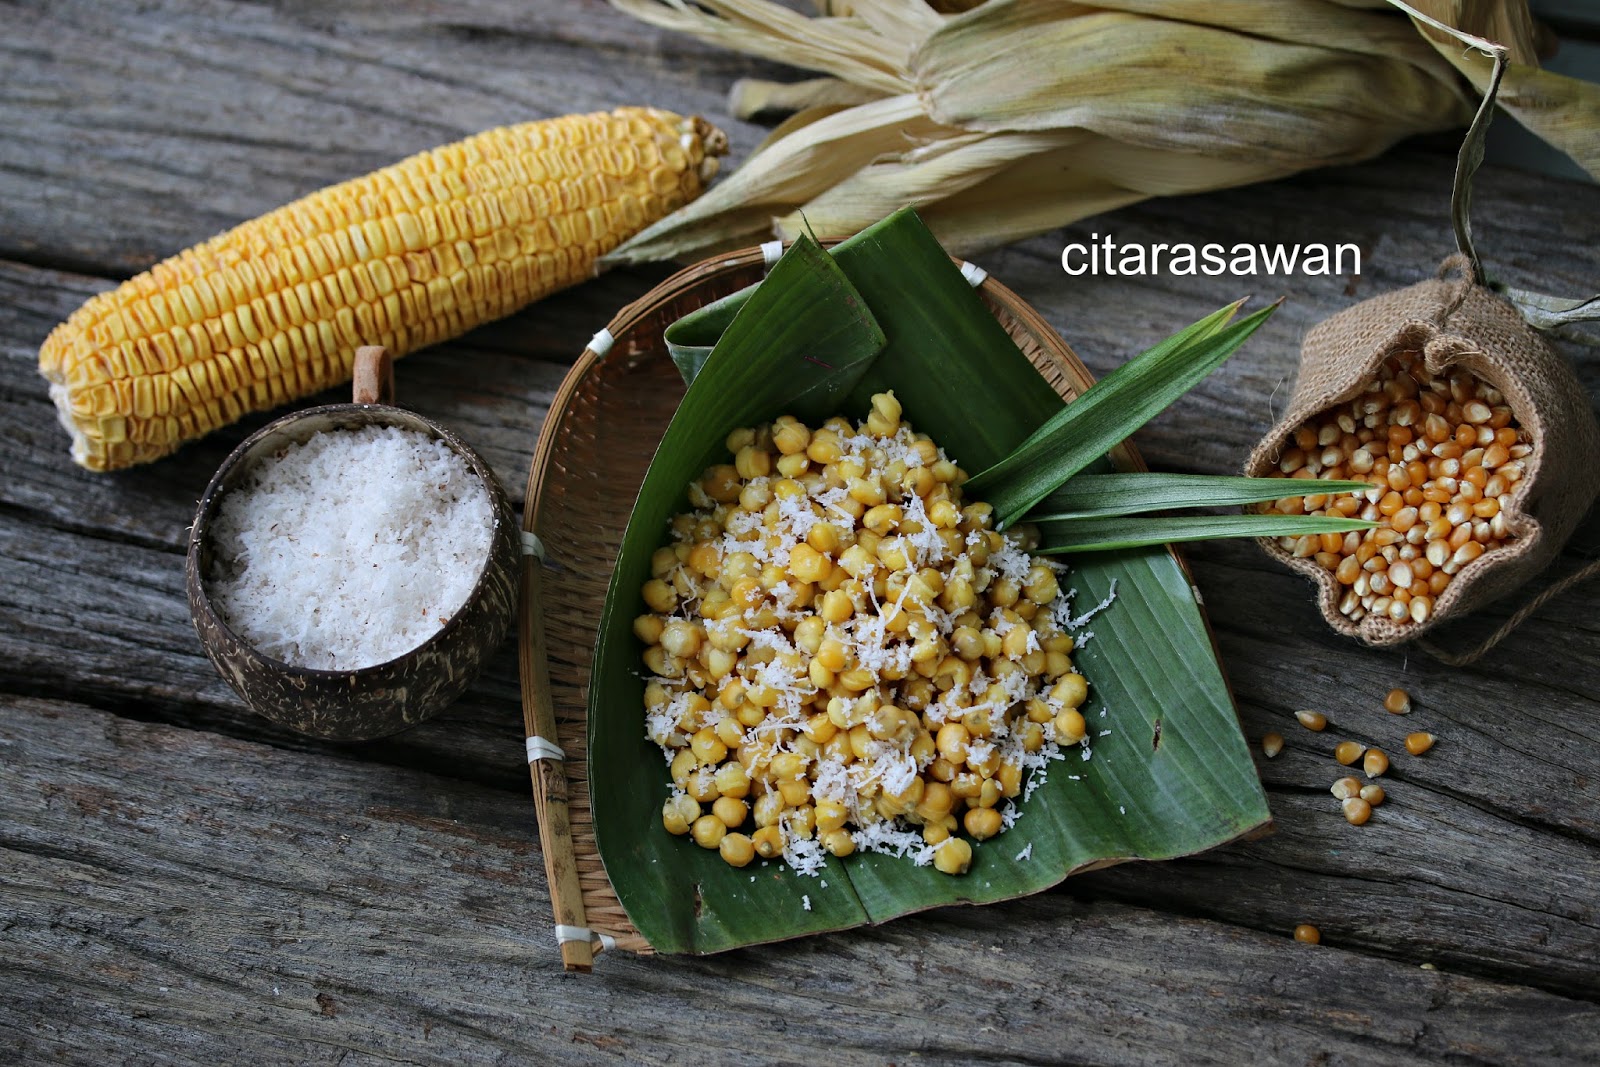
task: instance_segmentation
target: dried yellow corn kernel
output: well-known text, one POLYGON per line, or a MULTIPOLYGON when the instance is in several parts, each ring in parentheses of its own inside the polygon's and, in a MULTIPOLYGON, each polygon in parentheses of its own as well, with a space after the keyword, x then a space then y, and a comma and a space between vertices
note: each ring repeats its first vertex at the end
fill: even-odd
MULTIPOLYGON (((1300 426, 1271 475, 1301 482, 1306 495, 1290 494, 1262 508, 1266 514, 1319 515, 1367 519, 1383 524, 1374 529, 1282 541, 1283 547, 1330 570, 1344 590, 1338 605, 1342 614, 1357 622, 1371 614, 1384 614, 1397 623, 1426 623, 1437 601, 1462 567, 1513 539, 1508 516, 1534 448, 1531 435, 1518 424, 1504 395, 1470 373, 1433 374, 1419 353, 1403 353, 1383 361, 1363 392, 1300 426), (1348 478, 1372 483, 1365 494, 1329 495, 1314 492, 1317 480, 1348 478)), ((1383 704, 1391 714, 1408 714, 1412 703, 1405 689, 1390 690, 1383 704)))

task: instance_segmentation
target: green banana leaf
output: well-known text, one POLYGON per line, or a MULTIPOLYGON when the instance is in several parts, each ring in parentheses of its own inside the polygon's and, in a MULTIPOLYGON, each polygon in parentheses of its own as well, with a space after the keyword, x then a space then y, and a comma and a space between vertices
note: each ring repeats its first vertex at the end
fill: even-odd
POLYGON ((1062 409, 1062 401, 1017 348, 912 211, 902 211, 826 253, 804 238, 789 250, 761 285, 686 318, 672 330, 697 374, 661 443, 629 522, 601 620, 589 692, 589 776, 597 842, 607 874, 634 925, 658 951, 702 953, 879 921, 943 904, 992 902, 1039 892, 1078 870, 1124 859, 1164 859, 1193 854, 1260 829, 1271 817, 1192 586, 1173 554, 1160 548, 1076 556, 1063 580, 1082 616, 1074 660, 1090 685, 1088 747, 1068 749, 1025 802, 1014 827, 976 846, 971 871, 955 878, 892 856, 861 853, 829 861, 819 877, 800 875, 775 859, 738 869, 661 827, 660 810, 670 784, 662 754, 644 737, 640 645, 631 633, 652 551, 665 540, 668 518, 685 507, 687 483, 725 454, 722 442, 729 430, 791 413, 811 421, 832 413, 862 417, 874 392, 893 387, 908 419, 969 471, 992 467, 1062 409))

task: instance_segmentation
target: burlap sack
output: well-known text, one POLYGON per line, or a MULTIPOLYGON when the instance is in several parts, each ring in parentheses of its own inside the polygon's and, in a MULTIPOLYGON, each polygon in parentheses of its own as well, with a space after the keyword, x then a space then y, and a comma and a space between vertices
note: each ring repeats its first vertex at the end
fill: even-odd
POLYGON ((1322 613, 1333 629, 1375 645, 1392 645, 1415 638, 1441 622, 1455 619, 1515 590, 1543 569, 1558 553, 1600 491, 1600 432, 1589 399, 1567 362, 1505 300, 1475 282, 1463 255, 1445 260, 1436 279, 1369 299, 1329 318, 1310 330, 1303 344, 1298 380, 1285 417, 1262 439, 1247 461, 1246 474, 1259 477, 1274 471, 1285 444, 1300 425, 1330 407, 1353 399, 1389 356, 1402 352, 1422 352, 1427 370, 1437 375, 1458 364, 1504 394, 1517 422, 1531 433, 1535 449, 1524 463, 1525 474, 1513 492, 1506 525, 1515 538, 1466 565, 1439 596, 1430 618, 1419 624, 1370 615, 1355 624, 1337 609, 1345 590, 1331 573, 1308 558, 1295 559, 1274 540, 1261 541, 1268 553, 1316 582, 1322 613))

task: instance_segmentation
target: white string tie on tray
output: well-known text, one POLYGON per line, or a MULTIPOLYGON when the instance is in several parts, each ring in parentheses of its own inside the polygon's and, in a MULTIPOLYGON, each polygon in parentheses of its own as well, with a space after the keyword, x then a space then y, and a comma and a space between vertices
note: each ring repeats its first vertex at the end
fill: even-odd
POLYGON ((564 750, 544 737, 536 736, 527 737, 526 742, 527 759, 529 763, 544 759, 549 759, 560 761, 566 759, 564 750))
POLYGON ((961 267, 961 273, 971 287, 977 288, 988 278, 988 272, 975 264, 964 260, 961 267))
POLYGON ((600 357, 606 356, 614 344, 615 339, 608 329, 602 328, 593 337, 587 347, 600 357))
POLYGON ((555 929, 556 939, 559 945, 576 941, 586 941, 600 946, 599 951, 603 951, 615 948, 615 939, 610 935, 600 932, 594 931, 587 927, 556 924, 555 929))
POLYGON ((542 563, 546 562, 546 552, 541 540, 533 531, 524 530, 520 532, 521 551, 524 556, 533 556, 542 563))
POLYGON ((762 254, 765 268, 769 270, 778 262, 783 253, 783 243, 780 239, 760 244, 760 249, 762 254))

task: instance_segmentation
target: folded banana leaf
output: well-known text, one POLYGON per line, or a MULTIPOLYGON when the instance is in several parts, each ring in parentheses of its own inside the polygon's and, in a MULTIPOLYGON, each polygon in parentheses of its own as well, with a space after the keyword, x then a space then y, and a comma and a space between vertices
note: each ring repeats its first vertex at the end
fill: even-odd
POLYGON ((648 471, 618 558, 599 630, 589 695, 589 776, 597 841, 607 874, 632 922, 658 951, 703 953, 884 920, 941 904, 993 902, 1038 892, 1081 870, 1127 859, 1164 859, 1193 854, 1259 830, 1271 817, 1192 586, 1172 552, 1156 547, 1073 557, 1061 586, 1072 590, 1083 622, 1074 661, 1089 683, 1089 742, 1052 764, 1009 830, 976 846, 971 871, 956 878, 890 855, 860 853, 829 861, 820 876, 800 875, 775 859, 740 868, 662 829, 660 811, 671 781, 660 750, 645 739, 641 647, 631 632, 652 553, 665 539, 669 518, 687 507, 687 484, 724 455, 726 433, 789 413, 813 422, 834 413, 861 418, 873 393, 893 388, 909 420, 970 472, 994 466, 1062 409, 1062 401, 1015 345, 914 213, 901 211, 828 252, 802 237, 759 286, 688 316, 668 333, 680 366, 692 381, 648 471))

